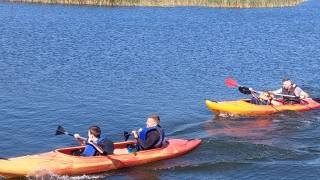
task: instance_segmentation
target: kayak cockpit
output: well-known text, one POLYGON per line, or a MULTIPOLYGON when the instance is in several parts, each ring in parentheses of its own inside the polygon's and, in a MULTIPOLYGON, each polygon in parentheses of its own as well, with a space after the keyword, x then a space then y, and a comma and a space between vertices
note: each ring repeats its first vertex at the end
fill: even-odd
MULTIPOLYGON (((127 149, 128 145, 132 145, 135 144, 135 141, 123 141, 125 142, 120 142, 114 143, 114 148, 113 155, 117 155, 130 154, 127 149)), ((84 150, 85 146, 76 146, 74 147, 69 147, 57 149, 56 148, 55 152, 65 154, 63 155, 78 156, 82 153, 78 153, 81 152, 84 150)), ((169 143, 167 140, 165 144, 163 147, 159 148, 152 149, 148 150, 138 151, 141 152, 145 152, 154 151, 165 148, 166 147, 170 144, 169 143)), ((105 155, 95 155, 98 156, 107 156, 105 155)), ((109 155, 111 154, 106 154, 109 155)))
MULTIPOLYGON (((61 153, 67 155, 75 156, 79 156, 79 153, 75 153, 78 152, 82 152, 84 150, 85 146, 77 146, 73 147, 69 147, 56 149, 55 152, 61 153)), ((114 143, 114 154, 128 154, 127 147, 127 145, 136 143, 133 141, 126 141, 124 142, 120 142, 114 143)))

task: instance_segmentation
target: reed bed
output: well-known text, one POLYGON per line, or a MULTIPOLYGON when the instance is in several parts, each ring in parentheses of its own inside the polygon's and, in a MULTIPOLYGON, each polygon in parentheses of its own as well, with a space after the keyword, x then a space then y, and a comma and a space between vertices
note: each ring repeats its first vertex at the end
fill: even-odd
POLYGON ((140 6, 161 7, 165 7, 188 6, 212 7, 241 8, 247 8, 270 7, 283 7, 294 6, 306 0, 6 0, 12 2, 35 3, 57 4, 78 5, 108 6, 110 7, 117 6, 140 6))

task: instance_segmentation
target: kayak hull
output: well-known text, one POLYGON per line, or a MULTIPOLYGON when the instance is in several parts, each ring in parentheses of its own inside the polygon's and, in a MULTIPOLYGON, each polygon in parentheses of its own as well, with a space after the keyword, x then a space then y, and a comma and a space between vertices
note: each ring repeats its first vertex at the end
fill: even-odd
POLYGON ((314 109, 320 108, 320 103, 317 102, 310 98, 308 98, 301 104, 296 104, 276 105, 278 106, 270 105, 258 105, 250 103, 246 99, 231 101, 213 102, 215 101, 206 100, 206 104, 208 108, 209 109, 213 112, 218 115, 224 114, 240 116, 262 116, 285 111, 306 111, 314 109))
MULTIPOLYGON (((166 147, 149 150, 141 151, 134 153, 126 153, 114 154, 106 156, 97 156, 89 157, 75 156, 71 155, 74 150, 84 149, 83 146, 63 148, 55 150, 50 152, 13 158, 9 158, 8 160, 0 160, 0 176, 7 178, 26 176, 43 176, 49 174, 62 175, 66 175, 70 176, 77 175, 92 174, 104 172, 111 170, 140 165, 148 163, 177 157, 187 153, 199 146, 202 140, 197 139, 191 140, 173 139, 169 139, 166 147)), ((134 142, 130 142, 125 142, 115 143, 115 151, 120 150, 119 152, 126 152, 126 144, 131 144, 134 142)))

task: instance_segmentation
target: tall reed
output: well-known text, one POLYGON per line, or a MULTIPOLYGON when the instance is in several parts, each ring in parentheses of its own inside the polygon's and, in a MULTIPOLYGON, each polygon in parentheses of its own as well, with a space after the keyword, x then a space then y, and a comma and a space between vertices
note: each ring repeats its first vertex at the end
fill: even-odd
POLYGON ((145 6, 164 7, 187 6, 215 7, 245 8, 268 7, 281 7, 294 6, 306 0, 8 0, 6 1, 13 2, 39 3, 58 4, 83 5, 106 6, 145 6))

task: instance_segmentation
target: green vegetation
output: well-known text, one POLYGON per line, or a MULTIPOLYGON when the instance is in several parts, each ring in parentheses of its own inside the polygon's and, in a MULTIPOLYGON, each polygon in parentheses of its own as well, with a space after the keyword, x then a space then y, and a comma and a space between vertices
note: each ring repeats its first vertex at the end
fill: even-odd
POLYGON ((15 2, 40 3, 57 4, 83 5, 106 6, 152 6, 161 7, 190 6, 216 7, 244 8, 267 7, 279 7, 294 6, 306 0, 8 0, 6 1, 15 2))

